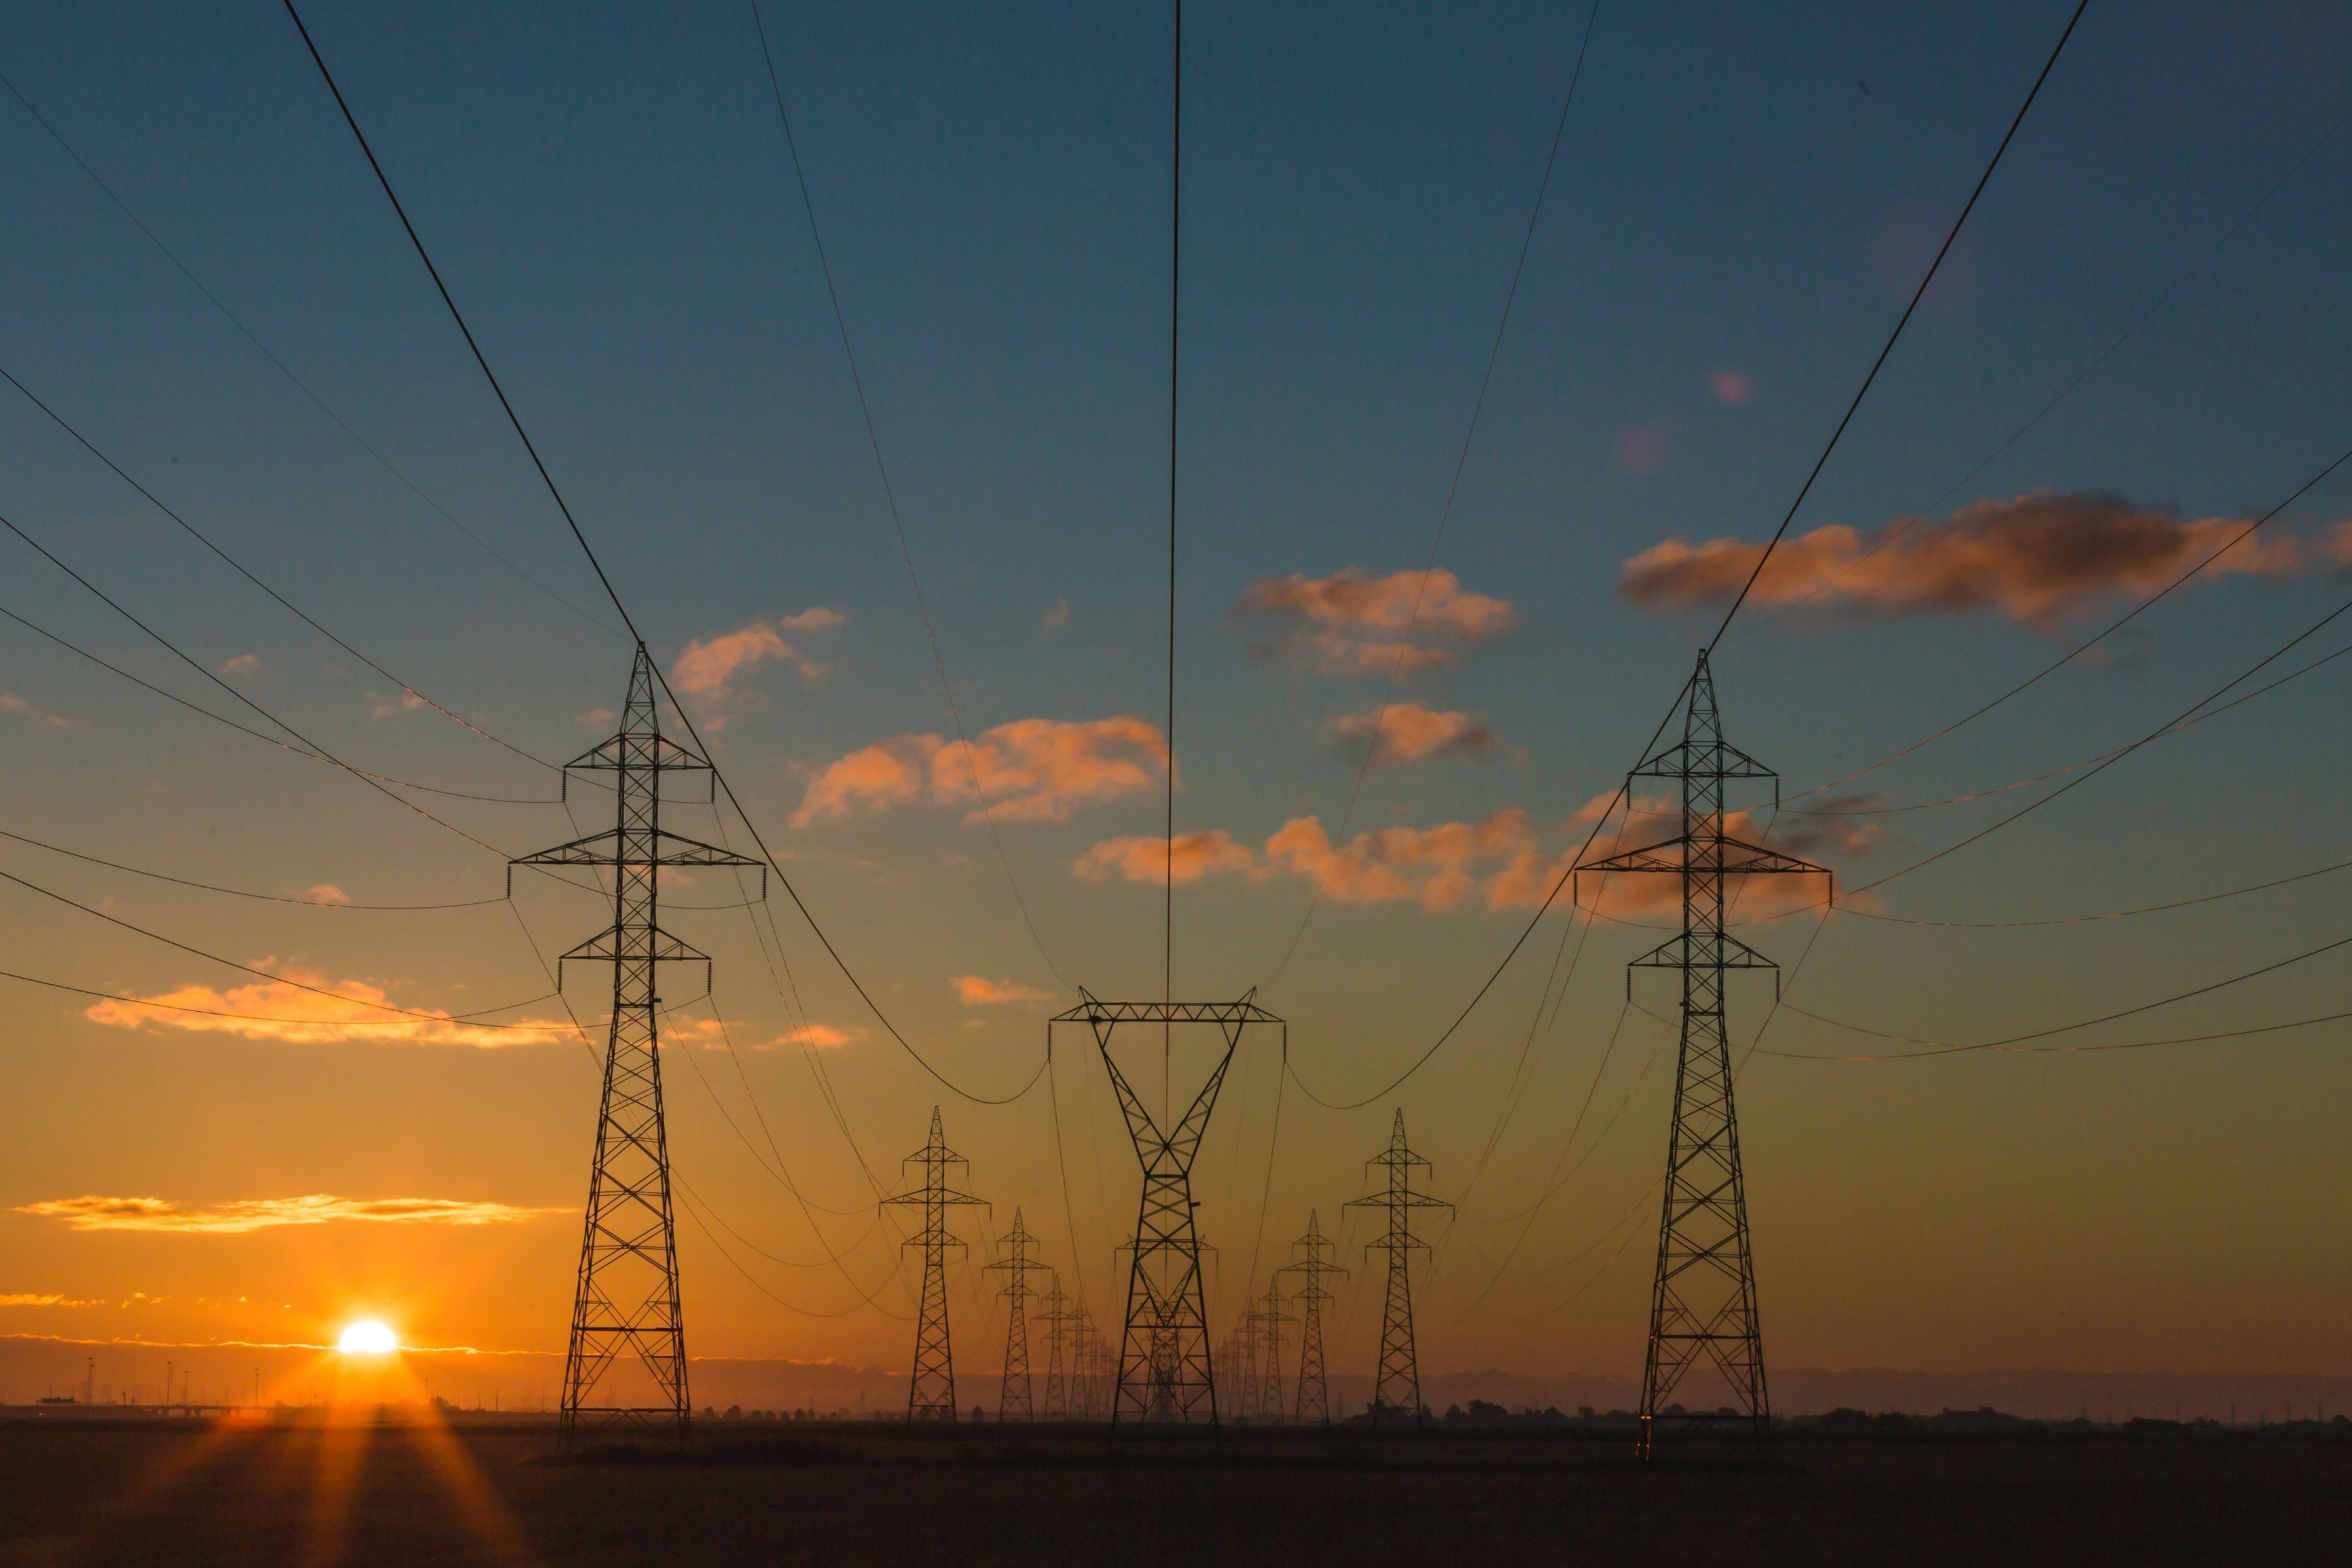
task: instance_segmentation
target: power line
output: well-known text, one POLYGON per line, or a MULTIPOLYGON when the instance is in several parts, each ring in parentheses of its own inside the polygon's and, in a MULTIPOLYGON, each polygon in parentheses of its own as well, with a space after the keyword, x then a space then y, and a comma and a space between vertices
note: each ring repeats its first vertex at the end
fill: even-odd
MULTIPOLYGON (((1442 508, 1429 556, 1420 578, 1396 658, 1389 673, 1379 711, 1333 841, 1344 841, 1378 746, 1410 648, 1410 642, 1454 505, 1544 204, 1597 19, 1600 0, 1592 1, 1520 249, 1442 508)), ((1265 982, 1267 988, 1284 973, 1318 905, 1330 868, 1328 862, 1318 874, 1307 909, 1285 953, 1265 982)))
POLYGON ((346 900, 310 899, 252 892, 161 873, 83 853, 0 828, 0 838, 96 865, 160 882, 246 899, 307 907, 359 911, 438 911, 485 906, 508 902, 503 896, 427 904, 360 904, 346 900))
POLYGON ((332 632, 263 580, 141 483, 2 365, 0 376, 80 445, 194 539, 262 592, 338 647, 422 703, 479 737, 551 770, 555 766, 498 737, 423 693, 332 632))
POLYGON ((977 755, 965 725, 917 571, 878 435, 878 432, 852 343, 781 86, 780 77, 766 35, 758 0, 747 0, 823 277, 906 572, 976 792, 983 818, 1019 912, 1042 959, 1066 989, 1068 984, 1043 943, 1003 845, 991 799, 980 775, 977 755))
POLYGON ((271 713, 178 647, 69 566, 6 517, 0 515, 0 524, 109 607, 206 679, 309 749, 307 753, 343 769, 399 805, 495 855, 503 853, 490 844, 396 794, 374 778, 340 759, 323 747, 271 713))
POLYGON ((1706 646, 1708 653, 1719 643, 1791 523, 1913 316, 2032 105, 2090 1, 2079 0, 2072 16, 1903 313, 1803 484, 1706 646))
POLYGON ((2176 277, 2158 298, 2047 402, 1981 460, 1948 486, 1925 507, 1884 531, 1869 549, 1815 588, 1742 631, 1744 636, 1772 625, 1827 591, 1892 544, 1925 517, 1937 511, 1954 495, 2000 458, 2064 401, 2161 310, 2186 284, 2280 193, 2352 118, 2349 109, 2191 264, 2176 277))
MULTIPOLYGON (((282 2, 408 238, 543 484, 630 635, 643 647, 644 639, 530 438, 451 295, 291 0, 282 2)), ((713 779, 749 832, 760 852, 835 965, 893 1040, 936 1080, 963 1098, 982 1104, 1007 1104, 1032 1087, 1044 1067, 1017 1093, 998 1100, 973 1094, 945 1076, 911 1044, 880 1008, 814 917, 716 763, 711 764, 713 779)), ((652 671, 699 751, 707 758, 712 753, 657 664, 652 671)))
MULTIPOLYGON (((355 997, 233 960, 172 938, 78 901, 1 869, 0 879, 162 945, 265 980, 377 1011, 441 1022, 478 1017, 482 1013, 461 1015, 406 1008, 355 997)), ((474 1027, 538 1032, 538 1026, 487 1024, 474 1027)), ((508 1011, 508 1008, 492 1008, 481 1012, 508 1011)))
POLYGON ((395 465, 336 412, 205 285, 77 151, 50 120, 3 74, 0 81, 69 158, 200 295, 298 390, 378 465, 476 546, 538 591, 601 631, 620 634, 541 582, 477 534, 395 465))
MULTIPOLYGON (((1182 0, 1174 0, 1171 114, 1171 250, 1169 396, 1167 658, 1166 681, 1166 742, 1168 749, 1163 891, 1163 1000, 1172 1002, 1172 909, 1176 762, 1175 699, 1177 651, 1179 391, 1181 302, 1182 0)), ((1172 1044, 1163 1032, 1165 1071, 1172 1073, 1172 1044)), ((1164 1105, 1171 1092, 1164 1086, 1164 1105)))
POLYGON ((2085 1054, 2148 1049, 2177 1044, 2202 1043, 2289 1031, 2352 1019, 2352 1011, 2342 1011, 2268 1025, 2196 1035, 2090 1045, 2030 1045, 2011 1047, 1955 1046, 1863 1028, 1790 1005, 1790 1010, 1830 1026, 1872 1036, 1927 1045, 1933 1049, 1913 1051, 1868 1054, 1822 1054, 1757 1049, 1757 1053, 1785 1060, 1850 1062, 1919 1060, 1990 1051, 2005 1054, 2085 1054))
MULTIPOLYGON (((47 988, 143 1008, 248 1021, 316 1026, 320 1020, 316 1018, 290 1018, 196 1007, 72 985, 13 971, 0 970, 0 977, 47 988)), ((466 1023, 468 1027, 531 1030, 536 1026, 488 1025, 475 1021, 492 1013, 507 1011, 551 999, 559 993, 551 993, 466 1014, 417 1014, 437 1021, 466 1023)), ((268 976, 272 981, 283 981, 283 977, 268 976)), ((338 999, 355 1001, 359 999, 338 996, 338 999)))

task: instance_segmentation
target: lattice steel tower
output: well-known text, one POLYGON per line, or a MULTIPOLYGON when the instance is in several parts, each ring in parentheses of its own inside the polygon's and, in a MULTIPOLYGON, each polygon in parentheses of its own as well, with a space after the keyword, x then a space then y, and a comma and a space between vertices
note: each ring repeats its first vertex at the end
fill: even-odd
POLYGON ((1418 1424, 1423 1417, 1419 1390, 1409 1265, 1411 1252, 1429 1249, 1426 1243, 1411 1233, 1411 1216, 1415 1209, 1452 1208, 1452 1204, 1412 1190, 1412 1171, 1432 1169, 1430 1162, 1412 1153, 1407 1145, 1402 1109, 1394 1114, 1391 1145, 1382 1154, 1367 1162, 1367 1170, 1378 1167, 1386 1172, 1382 1189, 1344 1205, 1385 1210, 1386 1230, 1366 1245, 1366 1250, 1382 1249, 1387 1255, 1387 1289, 1380 1358, 1371 1415, 1374 1421, 1409 1417, 1418 1424))
POLYGON ((1294 1419, 1299 1423, 1330 1423, 1322 1322, 1322 1307, 1334 1298, 1321 1285, 1324 1275, 1349 1273, 1332 1259, 1333 1243, 1319 1231, 1319 1215, 1311 1209, 1307 1233, 1292 1244, 1294 1251, 1303 1254, 1282 1271, 1299 1273, 1305 1283, 1294 1298, 1301 1307, 1301 1357, 1297 1397, 1293 1406, 1294 1419))
POLYGON ((1256 1416, 1262 1421, 1279 1423, 1285 1419, 1285 1401, 1281 1373, 1283 1343, 1282 1324, 1298 1321, 1283 1311, 1284 1302, 1278 1288, 1280 1270, 1276 1271, 1259 1309, 1259 1390, 1256 1401, 1256 1416))
POLYGON ((926 1147, 905 1157, 901 1166, 920 1163, 925 1170, 921 1187, 881 1199, 884 1204, 920 1208, 923 1217, 921 1232, 903 1244, 923 1249, 924 1273, 909 1392, 908 1420, 954 1422, 958 1419, 946 1291, 945 1257, 948 1250, 965 1246, 947 1230, 947 1210, 952 1207, 985 1205, 984 1201, 949 1186, 948 1167, 970 1163, 945 1146, 940 1112, 935 1105, 926 1147))
MULTIPOLYGON (((1001 1386, 999 1421, 1019 1420, 1034 1422, 1036 1417, 1033 1396, 1028 1333, 1027 1300, 1037 1293, 1027 1283, 1030 1270, 1042 1267, 1028 1253, 1037 1239, 1025 1231, 1021 1209, 1016 1207, 1013 1228, 998 1243, 1000 1250, 1010 1249, 1005 1256, 985 1267, 989 1270, 1003 1270, 1008 1274, 1008 1283, 1002 1293, 1010 1302, 1003 1379, 1001 1386)), ((1049 1410, 1055 1369, 1049 1365, 1049 1410)))
POLYGON ((1778 776, 1723 740, 1707 654, 1701 651, 1688 692, 1684 737, 1644 759, 1628 779, 1643 777, 1679 780, 1683 831, 1674 838, 1582 864, 1577 872, 1672 874, 1681 878, 1684 931, 1628 967, 1644 967, 1678 969, 1682 977, 1681 1037, 1640 1419, 1640 1452, 1653 1455, 1660 1420, 1712 1418, 1668 1402, 1685 1375, 1703 1360, 1715 1365, 1738 1411, 1760 1438, 1769 1434, 1769 1407, 1747 1217, 1726 1024, 1725 978, 1731 969, 1773 969, 1778 984, 1778 966, 1724 931, 1727 883, 1734 878, 1771 874, 1828 874, 1827 868, 1727 833, 1724 805, 1726 781, 1771 779, 1778 802, 1778 776))
POLYGON ((1072 1332, 1080 1316, 1074 1309, 1071 1298, 1060 1288, 1057 1275, 1051 1289, 1041 1296, 1045 1307, 1037 1319, 1046 1325, 1048 1339, 1047 1367, 1043 1417, 1046 1421, 1066 1421, 1072 1417, 1071 1383, 1074 1370, 1072 1332))
POLYGON ((661 963, 701 962, 709 986, 709 957, 660 927, 656 882, 661 866, 761 867, 765 886, 764 862, 672 833, 661 826, 664 775, 709 770, 706 759, 660 735, 651 660, 637 645, 620 732, 565 765, 564 794, 572 769, 608 775, 617 805, 614 829, 512 861, 511 865, 591 867, 613 872, 614 924, 558 959, 559 989, 566 962, 587 960, 613 965, 612 1010, 597 1132, 561 1405, 561 1440, 568 1448, 583 1430, 625 1424, 689 1437, 691 1415, 659 1061, 657 971, 661 963), (625 1357, 634 1357, 650 1385, 628 1373, 625 1357))
POLYGON ((1090 1027, 1129 1128, 1144 1178, 1130 1270, 1129 1299, 1110 1415, 1114 1427, 1123 1420, 1216 1423, 1218 1416, 1190 1176, 1207 1123, 1244 1027, 1255 1022, 1283 1026, 1283 1020, 1253 1003, 1254 992, 1230 1003, 1103 1002, 1081 988, 1082 1004, 1048 1021, 1048 1051, 1054 1024, 1084 1022, 1090 1027), (1225 1046, 1208 1079, 1172 1129, 1162 1130, 1111 1054, 1111 1036, 1121 1023, 1217 1026, 1225 1046))

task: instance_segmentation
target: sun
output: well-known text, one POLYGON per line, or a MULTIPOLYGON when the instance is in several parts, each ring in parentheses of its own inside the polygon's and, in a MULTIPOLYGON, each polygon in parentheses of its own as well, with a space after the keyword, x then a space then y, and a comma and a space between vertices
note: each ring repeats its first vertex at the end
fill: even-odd
POLYGON ((383 1323, 371 1320, 363 1320, 349 1324, 341 1335, 337 1349, 346 1354, 382 1354, 394 1353, 399 1347, 394 1332, 383 1323))

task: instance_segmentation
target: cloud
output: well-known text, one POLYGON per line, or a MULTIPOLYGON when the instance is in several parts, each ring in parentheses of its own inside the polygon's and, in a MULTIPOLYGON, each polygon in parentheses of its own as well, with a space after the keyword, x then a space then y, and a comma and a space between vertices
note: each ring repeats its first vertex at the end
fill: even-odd
POLYGON ((1511 807, 1474 823, 1450 822, 1425 829, 1398 826, 1369 831, 1335 849, 1318 817, 1293 819, 1265 842, 1266 867, 1320 881, 1322 897, 1336 903, 1370 903, 1410 899, 1432 914, 1451 910, 1478 887, 1478 868, 1533 852, 1535 840, 1524 810, 1511 807))
POLYGON ((71 1299, 57 1293, 0 1293, 0 1308, 14 1307, 60 1306, 74 1307, 103 1305, 103 1301, 71 1299))
POLYGON ((1237 615, 1275 620, 1283 627, 1273 641, 1252 647, 1262 655, 1303 658, 1335 674, 1411 674, 1455 664, 1466 652, 1514 630, 1517 620, 1509 601, 1464 590, 1451 570, 1403 571, 1377 579, 1351 567, 1328 578, 1309 579, 1295 573, 1250 584, 1234 608, 1237 615))
POLYGON ((950 977, 961 1005, 967 1008, 1007 1005, 1053 1000, 1050 993, 1013 981, 992 981, 982 977, 967 975, 950 977))
MULTIPOLYGON (((1762 607, 1810 601, 1826 615, 1893 620, 1926 612, 1992 614, 2043 630, 2086 613, 2112 596, 2143 597, 2163 587, 2244 529, 2245 519, 2221 517, 2186 520, 2105 492, 2039 493, 2001 500, 1981 500, 1938 522, 1906 517, 1865 533, 1843 526, 1824 527, 1786 541, 1772 555, 1750 595, 1762 607)), ((1675 537, 1653 547, 1624 563, 1619 594, 1642 608, 1679 611, 1728 601, 1754 570, 1764 547, 1727 538, 1696 545, 1675 537)), ((2315 556, 2336 566, 2352 559, 2352 538, 2341 525, 2316 549, 2287 535, 2256 536, 2214 560, 2206 574, 2286 575, 2301 570, 2315 556)))
MULTIPOLYGON (((737 695, 732 685, 739 674, 757 664, 772 662, 790 663, 805 685, 814 685, 832 670, 833 664, 816 660, 783 635, 827 632, 847 622, 844 612, 820 606, 771 622, 754 622, 735 631, 690 642, 677 656, 671 669, 680 691, 699 697, 715 708, 722 708, 737 695)), ((714 728, 724 723, 723 713, 709 720, 714 728)))
POLYGON ((30 701, 7 691, 0 690, 0 711, 14 714, 47 727, 59 728, 73 728, 73 722, 43 710, 30 701))
MULTIPOLYGON (((1864 857, 1885 844, 1886 831, 1876 822, 1782 812, 1769 831, 1751 810, 1725 812, 1723 827, 1728 836, 1814 861, 1830 852, 1864 857)), ((1674 873, 1586 873, 1564 895, 1606 920, 1679 923, 1682 879, 1674 873)), ((1614 792, 1596 796, 1568 820, 1571 852, 1546 863, 1535 853, 1519 857, 1487 884, 1488 907, 1535 907, 1572 863, 1587 832, 1616 800, 1614 792)), ((1825 889, 1820 876, 1786 873, 1744 876, 1735 873, 1726 878, 1727 912, 1731 924, 1749 924, 1820 904, 1825 889)), ((1681 829, 1680 807, 1664 796, 1640 796, 1632 800, 1630 817, 1616 814, 1617 827, 1604 826, 1590 852, 1593 859, 1675 838, 1681 829)), ((1822 799, 1846 811, 1887 799, 1874 792, 1822 799)))
POLYGON ((1484 718, 1459 712, 1433 710, 1417 702, 1402 702, 1331 719, 1323 728, 1327 738, 1362 744, 1372 739, 1377 727, 1378 741, 1373 760, 1409 763, 1440 756, 1486 757, 1493 748, 1496 737, 1484 718))
POLYGON ((199 1210, 185 1210, 173 1201, 152 1197, 87 1195, 20 1206, 14 1212, 65 1220, 72 1229, 242 1234, 266 1228, 354 1221, 395 1224, 436 1224, 468 1227, 519 1223, 540 1216, 571 1212, 567 1209, 520 1207, 500 1203, 426 1198, 355 1199, 325 1193, 293 1197, 233 1200, 199 1210))
POLYGON ((257 654, 247 653, 229 659, 215 668, 215 674, 226 678, 242 678, 258 674, 263 667, 263 662, 257 654))
POLYGON ((320 883, 301 890, 299 896, 316 903, 331 904, 349 904, 352 901, 345 892, 333 883, 320 883))
POLYGON ((982 789, 1000 818, 1065 821, 1073 808, 1158 789, 1169 768, 1168 751, 1158 728, 1137 716, 1087 721, 1019 720, 984 731, 970 747, 931 735, 905 735, 885 740, 838 759, 813 779, 793 822, 796 827, 877 812, 918 800, 940 805, 971 804, 966 821, 981 821, 982 789))
MULTIPOLYGON (((1107 880, 1116 875, 1128 882, 1160 885, 1168 880, 1171 868, 1168 839, 1160 837, 1116 837, 1097 842, 1074 863, 1075 873, 1087 880, 1107 880)), ((1255 871, 1257 862, 1251 851, 1222 829, 1179 834, 1174 839, 1172 874, 1176 883, 1190 883, 1206 875, 1255 871)))
POLYGON ((379 720, 418 710, 426 706, 425 699, 414 691, 404 690, 395 697, 372 693, 365 694, 369 704, 369 717, 379 720))
POLYGON ((1669 438, 1664 429, 1656 425, 1624 425, 1618 430, 1613 444, 1615 455, 1621 466, 1635 475, 1649 475, 1664 465, 1670 449, 1669 438))
MULTIPOLYGON (((489 1049, 551 1043, 576 1032, 568 1021, 520 1019, 511 1028, 488 1028, 435 1011, 426 1016, 388 1013, 367 1004, 388 1001, 384 989, 356 979, 331 981, 322 973, 289 965, 275 971, 301 985, 268 980, 221 989, 192 983, 151 997, 131 1000, 104 999, 84 1009, 84 1016, 101 1025, 228 1034, 246 1039, 292 1044, 372 1043, 463 1046, 489 1049), (321 995, 302 986, 317 986, 336 994, 321 995)), ((256 967, 273 967, 268 959, 256 967)))
POLYGON ((1721 369, 1711 373, 1707 379, 1707 388, 1711 395, 1719 402, 1733 405, 1745 404, 1752 400, 1756 391, 1753 379, 1746 373, 1736 370, 1721 369))
MULTIPOLYGON (((764 1040, 737 1040, 740 1049, 764 1051, 789 1045, 822 1050, 841 1048, 863 1037, 863 1030, 845 1030, 813 1021, 764 1040)), ((673 1018, 663 1020, 659 1030, 664 1045, 672 1047, 698 1046, 707 1050, 726 1050, 730 1038, 730 1031, 716 1019, 688 1019, 673 1018)))

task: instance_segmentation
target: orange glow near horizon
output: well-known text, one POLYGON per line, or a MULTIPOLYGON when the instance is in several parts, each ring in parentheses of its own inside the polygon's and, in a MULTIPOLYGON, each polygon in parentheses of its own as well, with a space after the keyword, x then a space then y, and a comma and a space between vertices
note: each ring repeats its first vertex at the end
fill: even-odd
POLYGON ((337 1350, 346 1354, 377 1355, 394 1354, 400 1349, 397 1337, 388 1326, 373 1320, 361 1320, 352 1322, 344 1329, 338 1342, 337 1350))

